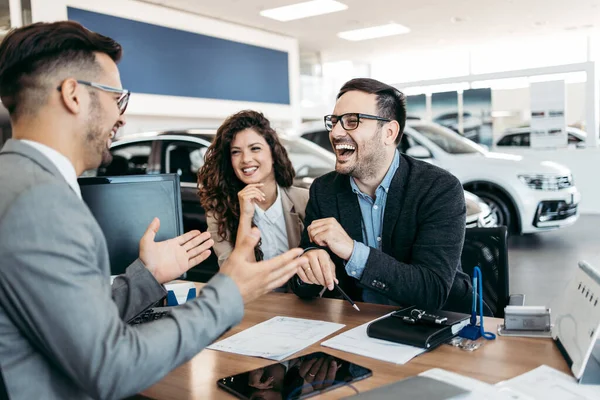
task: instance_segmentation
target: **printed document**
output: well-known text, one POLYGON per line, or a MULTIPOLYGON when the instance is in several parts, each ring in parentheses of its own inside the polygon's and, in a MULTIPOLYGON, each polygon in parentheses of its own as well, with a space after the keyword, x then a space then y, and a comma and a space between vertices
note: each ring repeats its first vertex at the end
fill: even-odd
POLYGON ((371 321, 353 329, 349 330, 326 341, 321 344, 323 346, 360 355, 398 364, 403 364, 425 351, 425 349, 420 348, 379 339, 372 338, 367 335, 367 328, 371 321))
POLYGON ((316 320, 282 317, 278 316, 247 329, 207 347, 209 349, 265 358, 273 360, 280 361, 324 338, 345 326, 346 325, 316 320))
POLYGON ((585 400, 600 399, 600 385, 595 385, 579 384, 574 377, 557 370, 546 365, 543 365, 528 372, 511 379, 498 383, 496 386, 500 391, 507 392, 511 394, 516 393, 523 395, 528 399, 561 400, 585 400))

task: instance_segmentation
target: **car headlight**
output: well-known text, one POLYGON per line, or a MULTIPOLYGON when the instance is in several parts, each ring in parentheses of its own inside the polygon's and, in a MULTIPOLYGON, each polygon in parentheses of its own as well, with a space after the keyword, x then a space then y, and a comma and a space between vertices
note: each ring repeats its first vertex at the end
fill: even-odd
POLYGON ((540 175, 518 175, 519 179, 529 187, 535 190, 540 190, 555 191, 567 188, 574 186, 574 182, 573 178, 571 174, 564 176, 540 175))

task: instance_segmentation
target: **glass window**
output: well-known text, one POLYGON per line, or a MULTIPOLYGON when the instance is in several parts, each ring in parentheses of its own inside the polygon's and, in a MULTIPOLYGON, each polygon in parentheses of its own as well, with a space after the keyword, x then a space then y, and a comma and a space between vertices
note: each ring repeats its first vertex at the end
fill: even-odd
POLYGON ((21 5, 22 19, 23 25, 28 25, 32 23, 31 2, 30 0, 21 0, 21 5))
POLYGON ((409 148, 416 146, 422 146, 422 144, 418 142, 411 136, 405 132, 402 137, 399 144, 398 143, 397 149, 402 153, 406 153, 409 148))
POLYGON ((451 154, 485 153, 485 151, 482 147, 450 130, 437 125, 432 125, 426 124, 420 125, 416 124, 409 127, 419 132, 438 146, 443 150, 451 154))
POLYGON ((176 141, 163 141, 163 167, 160 169, 165 173, 177 173, 180 177, 180 182, 197 183, 197 173, 204 163, 204 158, 207 148, 200 144, 194 142, 176 141))
POLYGON ((499 146, 511 146, 511 143, 513 135, 506 135, 499 140, 497 144, 499 146))
MULTIPOLYGON (((331 171, 335 168, 335 156, 333 153, 326 151, 317 145, 309 141, 302 139, 288 139, 280 138, 287 151, 290 160, 295 169, 297 178, 308 177, 316 177, 331 171)), ((327 135, 319 135, 322 136, 329 136, 327 135)))
POLYGON ((324 130, 322 131, 311 132, 303 135, 302 137, 318 145, 324 149, 333 152, 331 143, 329 139, 329 132, 324 130))
POLYGON ((525 147, 530 146, 530 132, 525 132, 523 133, 511 134, 504 137, 498 142, 498 146, 512 146, 525 147))
POLYGON ((11 24, 9 1, 10 0, 0 0, 0 30, 4 33, 0 34, 0 40, 4 35, 5 33, 9 31, 12 25, 11 24))
POLYGON ((97 176, 117 176, 126 175, 147 174, 149 159, 151 153, 152 141, 144 141, 120 145, 116 145, 110 150, 113 156, 113 160, 108 166, 98 168, 97 176))
POLYGON ((568 143, 571 144, 576 144, 581 142, 583 141, 579 138, 571 134, 568 134, 568 143))

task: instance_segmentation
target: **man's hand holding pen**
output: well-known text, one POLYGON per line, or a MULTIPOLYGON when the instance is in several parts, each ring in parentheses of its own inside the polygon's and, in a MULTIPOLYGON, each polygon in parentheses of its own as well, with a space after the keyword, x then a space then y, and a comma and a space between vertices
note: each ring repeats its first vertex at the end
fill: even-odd
MULTIPOLYGON (((354 242, 334 218, 326 218, 313 221, 307 229, 310 241, 321 247, 326 247, 339 257, 347 261, 353 253, 354 242)), ((334 283, 339 283, 336 277, 335 266, 330 257, 327 251, 320 249, 311 249, 305 253, 309 261, 309 265, 305 266, 303 270, 298 273, 301 280, 306 283, 321 285, 327 287, 328 290, 334 290, 334 283)))
MULTIPOLYGON (((354 309, 360 311, 359 307, 355 304, 349 296, 338 286, 339 282, 336 276, 336 268, 328 252, 322 249, 315 248, 310 250, 310 248, 305 250, 304 256, 308 259, 308 263, 298 271, 298 275, 303 282, 311 284, 315 284, 323 286, 330 290, 336 289, 342 296, 346 300, 351 304, 354 309)), ((311 241, 321 246, 326 246, 325 240, 331 235, 335 234, 336 229, 328 229, 332 227, 331 221, 321 224, 317 224, 317 229, 314 229, 314 224, 326 220, 319 220, 314 222, 309 226, 308 230, 311 241), (317 239, 313 239, 313 235, 319 235, 317 239)), ((351 243, 349 259, 353 249, 354 243, 348 236, 335 219, 331 219, 337 224, 347 238, 351 243)), ((343 244, 337 247, 343 248, 343 244)))
POLYGON ((338 282, 336 275, 335 266, 328 253, 322 249, 312 249, 305 252, 304 256, 308 259, 308 263, 298 270, 298 275, 303 282, 311 284, 315 284, 327 287, 330 291, 334 289, 334 284, 338 282))

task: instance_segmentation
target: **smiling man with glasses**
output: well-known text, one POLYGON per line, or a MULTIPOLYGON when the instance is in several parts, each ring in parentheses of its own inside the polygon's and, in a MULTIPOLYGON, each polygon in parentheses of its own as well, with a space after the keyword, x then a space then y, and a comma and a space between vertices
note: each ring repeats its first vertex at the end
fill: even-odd
POLYGON ((323 117, 336 157, 336 170, 315 180, 310 189, 310 197, 306 210, 305 229, 301 243, 309 262, 290 283, 294 292, 301 297, 317 296, 325 285, 330 291, 324 295, 340 297, 334 282, 354 300, 393 305, 413 305, 433 311, 442 308, 469 313, 472 298, 469 278, 460 268, 460 258, 465 232, 465 203, 463 189, 457 178, 436 166, 400 154, 397 149, 406 121, 405 96, 395 88, 372 79, 355 79, 346 83, 339 92, 333 114, 323 117))

